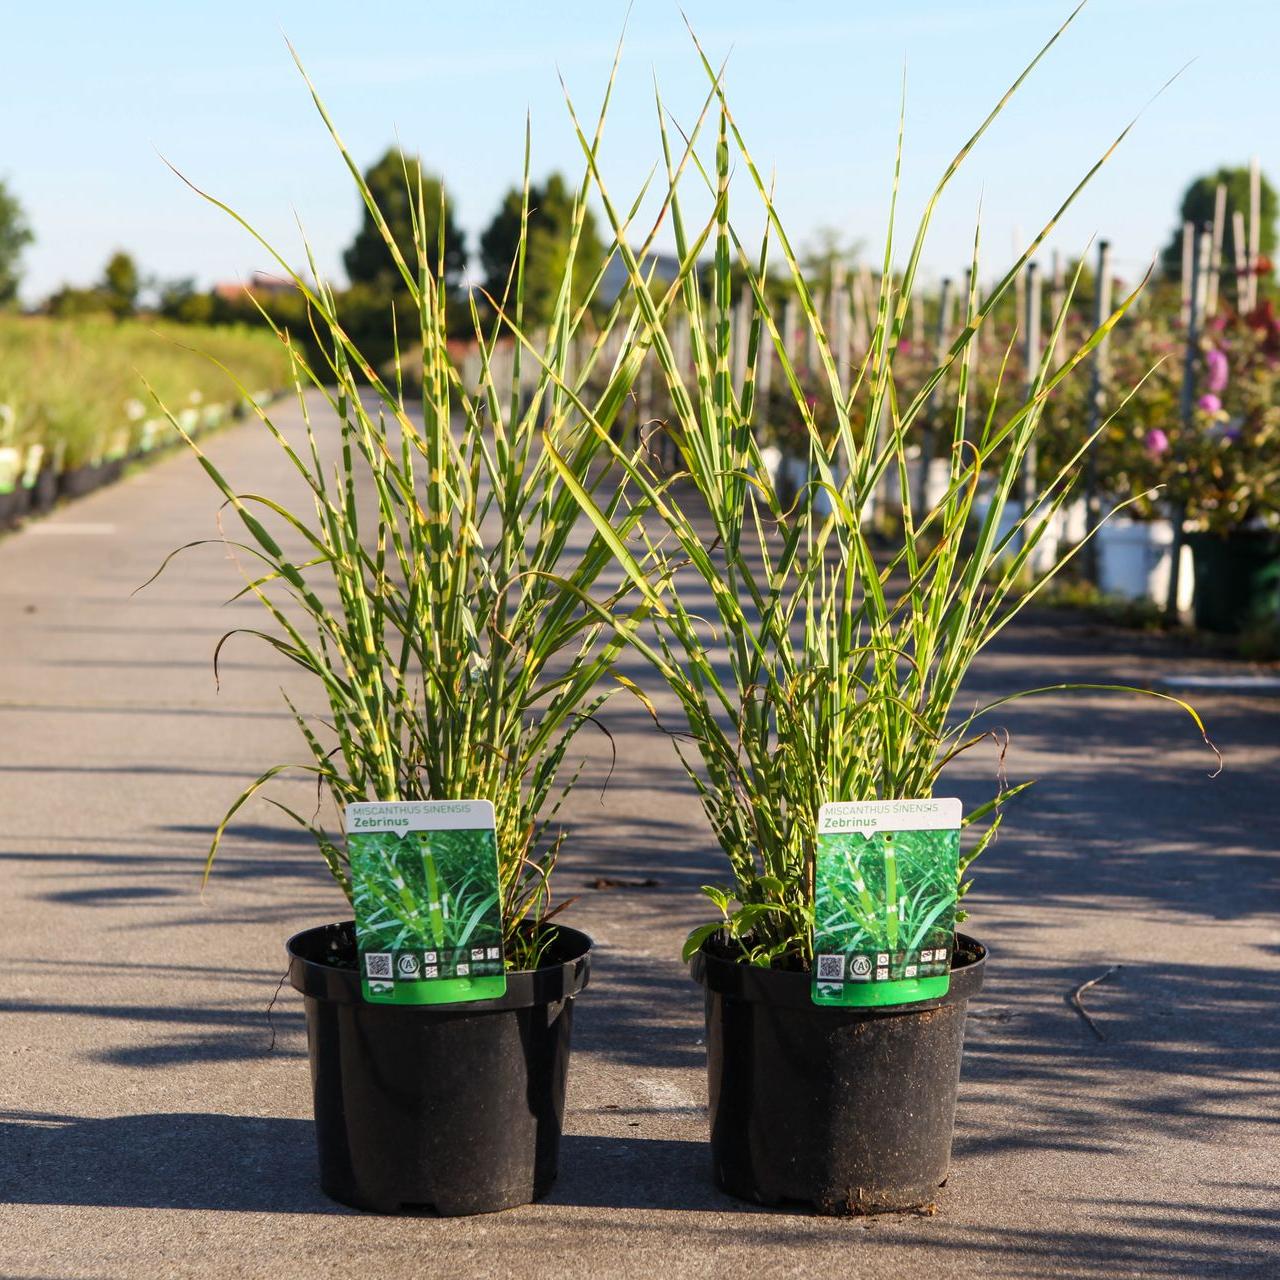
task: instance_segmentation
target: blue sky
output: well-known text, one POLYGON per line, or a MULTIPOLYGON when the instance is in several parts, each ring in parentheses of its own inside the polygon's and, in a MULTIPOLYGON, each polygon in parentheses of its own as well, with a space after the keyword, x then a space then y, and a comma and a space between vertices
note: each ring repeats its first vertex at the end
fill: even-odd
MULTIPOLYGON (((396 137, 444 175, 472 242, 519 172, 525 110, 533 114, 535 172, 580 170, 580 154, 567 125, 557 68, 582 109, 595 109, 626 7, 618 3, 339 5, 327 2, 63 3, 8 6, 0 98, 0 172, 25 204, 39 240, 28 252, 24 298, 33 301, 64 281, 90 282, 113 247, 126 248, 155 276, 231 280, 269 263, 241 229, 192 194, 164 167, 160 154, 243 213, 296 260, 300 255, 295 210, 327 271, 336 272, 358 219, 356 197, 287 53, 284 34, 294 42, 356 157, 367 163, 396 137)), ((937 275, 965 264, 980 198, 989 270, 1009 260, 1016 236, 1029 237, 1117 132, 1180 66, 1192 64, 1144 114, 1132 136, 1065 222, 1055 243, 1074 253, 1096 232, 1111 238, 1120 270, 1136 276, 1169 233, 1180 192, 1191 177, 1222 162, 1243 163, 1256 153, 1271 176, 1280 176, 1280 107, 1273 81, 1280 15, 1274 0, 1093 0, 975 154, 939 212, 925 263, 937 275)), ((901 78, 907 75, 907 132, 903 208, 913 216, 957 146, 1070 8, 1058 0, 900 0, 896 3, 685 2, 684 8, 714 59, 729 54, 729 95, 758 163, 776 171, 779 201, 795 240, 827 225, 876 247, 883 234, 901 78)), ((692 118, 706 86, 674 0, 635 0, 605 152, 605 174, 618 197, 635 192, 658 155, 652 76, 678 120, 692 118)), ((747 231, 759 221, 745 206, 740 220, 747 231)))

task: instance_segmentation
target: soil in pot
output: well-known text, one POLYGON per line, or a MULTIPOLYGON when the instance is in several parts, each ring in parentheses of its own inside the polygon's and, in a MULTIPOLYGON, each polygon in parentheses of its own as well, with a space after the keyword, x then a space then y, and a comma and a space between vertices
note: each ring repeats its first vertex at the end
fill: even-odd
POLYGON ((917 1209, 930 1204, 948 1172, 968 998, 981 988, 986 952, 979 942, 958 933, 948 994, 936 1000, 866 1009, 818 1007, 812 1004, 809 973, 772 970, 742 964, 710 943, 692 959, 693 977, 705 987, 712 1158, 716 1183, 730 1194, 762 1204, 803 1203, 826 1215, 917 1209))
POLYGON ((528 1203, 549 1192, 557 1173, 574 998, 589 979, 590 938, 562 926, 538 970, 507 973, 507 995, 497 1000, 430 1006, 377 1005, 363 1001, 356 961, 354 926, 349 921, 302 932, 288 942, 291 984, 304 995, 322 1188, 332 1199, 381 1214, 430 1211, 449 1216, 489 1212, 528 1203))

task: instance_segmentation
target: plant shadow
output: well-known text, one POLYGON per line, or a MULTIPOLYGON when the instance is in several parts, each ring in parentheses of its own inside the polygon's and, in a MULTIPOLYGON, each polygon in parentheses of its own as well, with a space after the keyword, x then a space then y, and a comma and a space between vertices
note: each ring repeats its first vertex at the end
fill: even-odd
POLYGON ((569 1207, 652 1210, 717 1211, 750 1208, 719 1191, 712 1181, 709 1146, 705 1141, 565 1134, 561 1143, 560 1171, 556 1184, 542 1203, 569 1207))
POLYGON ((313 1124, 306 1120, 207 1113, 162 1113, 93 1118, 38 1112, 0 1111, 0 1143, 7 1155, 0 1169, 0 1205, 51 1205, 295 1213, 349 1213, 322 1194, 317 1176, 313 1124))

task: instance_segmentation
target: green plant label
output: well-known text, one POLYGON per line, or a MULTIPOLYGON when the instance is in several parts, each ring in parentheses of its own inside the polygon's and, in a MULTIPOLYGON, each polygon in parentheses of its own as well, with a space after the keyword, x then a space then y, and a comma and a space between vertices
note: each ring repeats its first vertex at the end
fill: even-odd
POLYGON ((506 986, 494 810, 489 800, 421 801, 349 804, 345 816, 359 961, 366 1001, 397 1004, 434 1004, 491 999, 504 995, 506 986))
POLYGON ((816 850, 813 1000, 815 1004, 837 1006, 897 1005, 945 996, 949 986, 957 894, 961 801, 952 798, 833 803, 820 807, 816 850))

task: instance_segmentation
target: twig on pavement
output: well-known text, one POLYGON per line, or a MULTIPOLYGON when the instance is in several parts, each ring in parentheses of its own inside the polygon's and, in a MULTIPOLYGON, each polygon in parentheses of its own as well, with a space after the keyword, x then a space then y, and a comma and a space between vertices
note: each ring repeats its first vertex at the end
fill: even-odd
POLYGON ((1100 975, 1081 984, 1071 995, 1070 999, 1073 1006, 1079 1013, 1098 1039, 1104 1040, 1108 1039, 1105 1034, 1085 1008, 1081 998, 1084 992, 1103 981, 1123 967, 1118 964, 1112 966, 1100 975))

